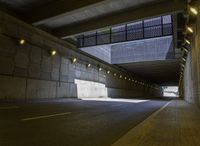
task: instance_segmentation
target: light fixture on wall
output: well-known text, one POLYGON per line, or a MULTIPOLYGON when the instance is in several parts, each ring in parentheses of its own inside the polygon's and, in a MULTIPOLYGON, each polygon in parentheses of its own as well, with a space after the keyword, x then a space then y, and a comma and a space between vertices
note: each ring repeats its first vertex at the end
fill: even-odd
POLYGON ((57 52, 55 50, 51 50, 51 56, 55 56, 57 52))
POLYGON ((72 63, 76 63, 77 62, 77 58, 73 57, 75 58, 72 58, 72 63))
POLYGON ((19 42, 20 45, 24 45, 26 42, 26 40, 24 39, 20 39, 19 42))
POLYGON ((124 76, 120 75, 120 77, 119 75, 120 79, 124 76))
POLYGON ((117 76, 117 73, 112 74, 115 76, 117 76))
POLYGON ((181 64, 180 69, 184 69, 185 66, 182 66, 181 64))
POLYGON ((184 67, 181 67, 180 70, 183 71, 184 71, 184 67))
POLYGON ((127 80, 127 77, 123 78, 126 80, 127 80))
POLYGON ((183 56, 182 60, 185 62, 186 60, 183 56))
POLYGON ((102 68, 100 66, 98 70, 101 71, 102 71, 102 68))
POLYGON ((185 39, 185 42, 189 45, 192 43, 187 39, 185 39))
POLYGON ((189 52, 187 48, 184 47, 184 50, 187 54, 189 52))
POLYGON ((107 74, 110 74, 110 72, 111 71, 107 70, 107 74))
POLYGON ((57 54, 56 50, 48 50, 49 55, 51 56, 55 56, 57 54))
POLYGON ((92 67, 91 66, 91 64, 90 63, 85 66, 88 68, 92 67))
POLYGON ((188 26, 186 26, 186 28, 189 33, 193 33, 194 31, 192 27, 188 26))
POLYGON ((198 13, 198 12, 197 8, 192 7, 191 5, 189 8, 189 10, 193 15, 197 15, 198 13))

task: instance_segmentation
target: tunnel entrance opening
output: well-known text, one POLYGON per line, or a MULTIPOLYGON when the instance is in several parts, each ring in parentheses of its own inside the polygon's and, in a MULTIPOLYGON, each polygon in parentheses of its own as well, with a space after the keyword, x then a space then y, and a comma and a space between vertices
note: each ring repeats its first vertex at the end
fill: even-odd
POLYGON ((105 84, 92 81, 83 80, 77 79, 75 79, 75 82, 77 86, 77 96, 79 99, 84 98, 104 98, 108 96, 107 93, 107 89, 105 85, 105 84))
POLYGON ((179 97, 179 95, 178 86, 164 86, 162 87, 163 89, 163 96, 166 97, 179 97))

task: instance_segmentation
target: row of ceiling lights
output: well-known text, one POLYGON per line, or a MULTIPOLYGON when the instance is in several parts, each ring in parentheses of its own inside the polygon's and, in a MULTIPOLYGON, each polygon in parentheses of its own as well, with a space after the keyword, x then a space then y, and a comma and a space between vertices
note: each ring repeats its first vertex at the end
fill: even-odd
MULTIPOLYGON (((128 79, 128 77, 124 75, 123 77, 123 75, 119 75, 119 79, 123 79, 126 80, 131 81, 139 85, 140 85, 156 89, 159 89, 157 88, 153 85, 148 84, 143 82, 144 81, 139 81, 135 79, 130 78, 130 76, 128 79)), ((51 56, 55 56, 57 53, 57 51, 55 50, 50 50, 49 53, 51 56)), ((24 39, 20 39, 19 42, 20 45, 24 45, 26 44, 26 40, 24 39)), ((74 64, 79 60, 75 57, 73 57, 72 59, 71 57, 71 62, 74 64)), ((86 64, 87 69, 88 68, 90 68, 93 66, 91 65, 93 64, 90 63, 86 64)), ((98 70, 101 71, 103 70, 103 68, 99 66, 98 65, 98 70)), ((106 70, 107 75, 108 74, 111 74, 111 71, 110 70, 106 70)), ((113 73, 113 77, 114 75, 116 78, 117 74, 118 73, 113 73)))
MULTIPOLYGON (((185 38, 184 41, 183 49, 184 53, 183 58, 182 56, 182 61, 180 70, 181 70, 180 75, 180 79, 181 81, 183 77, 184 67, 185 69, 186 58, 189 51, 188 47, 191 47, 190 44, 191 46, 191 43, 189 39, 185 38)), ((196 16, 198 15, 198 11, 197 8, 193 7, 194 6, 189 6, 189 13, 190 15, 188 16, 196 16)), ((189 36, 189 34, 193 34, 194 32, 194 30, 192 26, 188 25, 186 25, 186 32, 189 36)))

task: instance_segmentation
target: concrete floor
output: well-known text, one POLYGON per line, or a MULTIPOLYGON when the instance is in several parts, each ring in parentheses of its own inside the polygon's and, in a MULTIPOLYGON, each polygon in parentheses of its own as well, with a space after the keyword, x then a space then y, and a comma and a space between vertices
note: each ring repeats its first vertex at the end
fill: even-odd
POLYGON ((144 120, 155 111, 167 103, 167 101, 155 100, 141 102, 137 103, 131 102, 120 102, 90 101, 86 101, 74 99, 59 99, 61 100, 41 101, 34 101, 27 103, 0 103, 0 146, 107 146, 111 145, 133 128, 144 120))
POLYGON ((200 144, 200 109, 196 106, 192 104, 190 104, 182 100, 174 100, 167 106, 159 110, 149 117, 144 121, 132 129, 126 134, 111 146, 199 146, 200 144))

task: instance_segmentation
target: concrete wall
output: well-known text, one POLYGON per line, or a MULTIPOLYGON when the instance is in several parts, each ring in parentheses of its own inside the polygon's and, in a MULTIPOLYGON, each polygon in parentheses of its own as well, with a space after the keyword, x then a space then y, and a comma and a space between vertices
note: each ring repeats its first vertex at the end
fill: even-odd
POLYGON ((191 58, 192 60, 191 55, 192 55, 191 52, 191 50, 188 54, 187 59, 187 61, 185 65, 184 78, 184 82, 185 80, 184 85, 184 99, 189 102, 194 103, 195 103, 195 99, 198 99, 194 97, 193 92, 194 87, 193 86, 193 80, 192 73, 191 58))
POLYGON ((118 64, 127 63, 138 62, 151 61, 164 60, 171 59, 180 58, 180 54, 179 49, 174 49, 173 38, 172 36, 164 36, 164 37, 145 39, 125 42, 121 43, 105 45, 96 46, 81 48, 79 48, 83 51, 111 64, 118 64))
POLYGON ((195 49, 193 48, 191 48, 195 50, 193 50, 188 53, 187 60, 185 65, 183 81, 182 80, 183 92, 183 98, 187 101, 191 103, 199 105, 200 104, 199 101, 200 100, 199 93, 200 90, 198 89, 199 87, 199 73, 198 68, 199 70, 199 64, 196 63, 198 63, 197 56, 199 54, 194 54, 197 53, 195 49))
POLYGON ((173 44, 173 40, 172 36, 165 36, 167 37, 154 38, 142 40, 138 40, 126 43, 119 44, 117 45, 113 45, 111 48, 111 63, 114 64, 130 63, 135 62, 153 61, 160 60, 175 59, 175 54, 173 44))
POLYGON ((121 79, 115 79, 115 75, 114 77, 112 74, 108 74, 106 80, 106 84, 108 92, 108 96, 111 97, 121 98, 125 97, 129 98, 140 97, 161 97, 162 95, 162 89, 154 89, 144 86, 132 83, 132 82, 127 80, 121 79))
POLYGON ((111 63, 111 47, 108 45, 104 45, 100 46, 96 46, 90 47, 81 48, 81 50, 98 58, 106 62, 111 63))
MULTIPOLYGON (((0 12, 0 99, 8 99, 12 98, 19 99, 28 99, 49 98, 72 97, 77 97, 77 84, 75 83, 75 79, 90 81, 105 84, 106 88, 108 88, 108 95, 112 97, 133 97, 135 96, 140 97, 146 95, 146 96, 150 95, 159 96, 160 90, 151 89, 147 90, 141 86, 134 88, 135 84, 124 80, 120 80, 119 77, 114 77, 113 74, 107 75, 105 70, 109 70, 113 73, 115 72, 118 74, 125 74, 118 68, 92 58, 80 52, 73 46, 64 41, 57 38, 49 34, 31 26, 19 20, 4 13, 0 12), (24 38, 28 42, 24 45, 18 45, 18 38, 24 38), (49 56, 48 50, 55 49, 58 53, 54 56, 49 56), (77 63, 73 64, 70 60, 74 57, 78 58, 77 63), (88 63, 92 63, 92 67, 87 69, 86 65, 88 63), (98 66, 101 66, 104 70, 99 72, 98 66)), ((93 96, 93 94, 89 94, 88 96, 93 96)))
MULTIPOLYGON (((184 71, 184 77, 181 85, 183 86, 184 99, 189 102, 192 103, 199 105, 200 105, 200 62, 199 64, 200 60, 200 38, 200 14, 198 14, 196 21, 196 23, 192 26, 194 30, 194 34, 190 36, 191 38, 191 48, 189 49, 189 53, 187 54, 187 58, 186 65, 184 71)), ((198 3, 198 10, 200 13, 200 2, 196 2, 198 3)), ((181 87, 180 88, 181 90, 181 87)))

